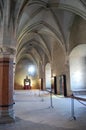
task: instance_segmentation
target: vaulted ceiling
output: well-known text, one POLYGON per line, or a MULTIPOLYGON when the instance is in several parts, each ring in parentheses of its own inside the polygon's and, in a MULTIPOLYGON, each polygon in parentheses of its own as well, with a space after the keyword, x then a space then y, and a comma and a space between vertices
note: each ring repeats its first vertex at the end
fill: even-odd
POLYGON ((17 55, 16 53, 17 58, 17 62, 24 58, 27 58, 33 62, 37 63, 42 61, 44 55, 46 57, 46 61, 50 61, 52 58, 52 51, 53 43, 56 43, 58 47, 59 46, 61 46, 67 53, 69 50, 69 40, 71 31, 71 27, 73 26, 74 21, 76 17, 77 16, 81 17, 81 18, 86 20, 86 4, 85 0, 0 0, 0 18, 1 22, 2 22, 4 11, 7 6, 8 11, 9 9, 7 16, 8 14, 8 23, 9 27, 12 23, 15 33, 15 34, 17 41, 16 47, 17 49, 17 55))

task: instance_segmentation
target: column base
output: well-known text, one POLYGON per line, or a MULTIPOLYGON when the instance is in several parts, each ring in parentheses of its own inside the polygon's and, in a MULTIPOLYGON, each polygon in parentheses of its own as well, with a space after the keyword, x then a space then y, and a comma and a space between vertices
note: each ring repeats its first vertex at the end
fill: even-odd
POLYGON ((12 109, 8 109, 10 110, 0 110, 0 124, 5 124, 15 122, 14 110, 12 109))

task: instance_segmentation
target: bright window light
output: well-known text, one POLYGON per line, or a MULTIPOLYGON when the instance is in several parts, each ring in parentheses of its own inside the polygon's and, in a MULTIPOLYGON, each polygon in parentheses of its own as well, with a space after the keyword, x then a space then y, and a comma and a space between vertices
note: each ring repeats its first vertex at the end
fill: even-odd
POLYGON ((82 78, 82 73, 80 71, 76 71, 74 75, 74 77, 76 81, 77 82, 81 82, 82 78))
POLYGON ((35 67, 32 65, 28 67, 28 71, 29 75, 34 75, 35 71, 35 67))

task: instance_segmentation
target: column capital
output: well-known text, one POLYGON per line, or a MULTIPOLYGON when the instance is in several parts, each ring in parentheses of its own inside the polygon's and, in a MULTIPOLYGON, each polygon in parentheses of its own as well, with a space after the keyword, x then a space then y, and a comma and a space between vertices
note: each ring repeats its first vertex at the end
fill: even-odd
POLYGON ((0 46, 0 57, 14 57, 16 53, 16 49, 11 47, 5 46, 0 46))

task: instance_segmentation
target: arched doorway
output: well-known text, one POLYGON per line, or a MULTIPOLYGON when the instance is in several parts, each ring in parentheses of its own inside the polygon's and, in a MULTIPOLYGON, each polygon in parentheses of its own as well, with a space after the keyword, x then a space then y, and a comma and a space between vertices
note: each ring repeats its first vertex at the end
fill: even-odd
POLYGON ((76 93, 79 92, 77 93, 86 92, 86 44, 82 44, 77 46, 72 50, 72 51, 70 55, 70 60, 69 58, 70 62, 70 78, 71 90, 76 93))

